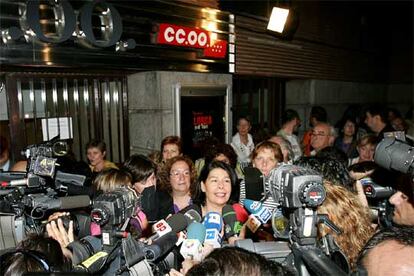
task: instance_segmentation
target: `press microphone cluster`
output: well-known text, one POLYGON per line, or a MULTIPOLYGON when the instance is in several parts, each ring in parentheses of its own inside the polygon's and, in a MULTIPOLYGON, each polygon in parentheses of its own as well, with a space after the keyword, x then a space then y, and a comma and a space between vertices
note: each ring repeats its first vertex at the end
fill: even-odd
POLYGON ((193 222, 188 226, 187 231, 187 239, 182 243, 180 251, 181 255, 186 259, 189 259, 197 261, 201 261, 202 259, 203 243, 205 239, 206 234, 206 230, 205 226, 201 223, 197 222, 193 222))
POLYGON ((154 234, 147 239, 147 242, 150 238, 153 241, 171 232, 177 234, 186 229, 191 223, 196 222, 201 222, 201 216, 196 210, 190 209, 183 214, 179 213, 173 215, 165 220, 161 220, 157 222, 153 225, 153 230, 154 234))
POLYGON ((249 199, 245 199, 244 202, 244 206, 250 214, 248 219, 247 222, 247 226, 253 233, 257 231, 260 226, 268 222, 272 215, 269 209, 264 206, 260 201, 254 201, 249 199))
POLYGON ((237 218, 236 212, 234 208, 230 205, 225 205, 222 210, 223 220, 225 225, 224 230, 225 237, 228 238, 235 236, 238 236, 241 230, 243 225, 237 218))
POLYGON ((173 232, 172 233, 176 234, 182 231, 188 226, 188 222, 186 219, 185 215, 180 213, 178 213, 173 215, 165 220, 161 220, 157 222, 153 225, 153 229, 154 233, 152 236, 150 236, 148 240, 150 239, 154 241, 169 233, 173 232))
POLYGON ((206 233, 204 243, 212 245, 215 248, 220 248, 221 246, 222 241, 221 230, 223 226, 223 223, 222 218, 220 214, 216 212, 210 212, 208 213, 207 213, 203 222, 203 226, 204 225, 206 229, 206 233))

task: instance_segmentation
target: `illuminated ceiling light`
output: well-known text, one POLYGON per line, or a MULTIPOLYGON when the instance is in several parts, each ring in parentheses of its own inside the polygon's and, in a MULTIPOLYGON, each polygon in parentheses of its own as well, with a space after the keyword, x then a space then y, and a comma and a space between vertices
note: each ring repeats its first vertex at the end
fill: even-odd
POLYGON ((289 9, 286 9, 277 7, 273 7, 269 21, 267 28, 269 30, 281 33, 284 31, 287 20, 289 13, 289 9))

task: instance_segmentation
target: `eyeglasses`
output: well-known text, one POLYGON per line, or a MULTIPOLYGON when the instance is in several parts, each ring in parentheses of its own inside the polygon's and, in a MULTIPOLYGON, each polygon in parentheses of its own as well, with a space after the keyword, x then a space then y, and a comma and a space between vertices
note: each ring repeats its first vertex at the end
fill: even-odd
POLYGON ((186 170, 181 171, 175 170, 173 171, 171 171, 170 176, 175 178, 179 178, 180 176, 181 175, 185 177, 189 177, 190 175, 190 171, 186 170))
POLYGON ((322 136, 320 137, 329 136, 331 135, 329 134, 319 132, 318 133, 316 132, 312 132, 311 135, 314 136, 322 136))

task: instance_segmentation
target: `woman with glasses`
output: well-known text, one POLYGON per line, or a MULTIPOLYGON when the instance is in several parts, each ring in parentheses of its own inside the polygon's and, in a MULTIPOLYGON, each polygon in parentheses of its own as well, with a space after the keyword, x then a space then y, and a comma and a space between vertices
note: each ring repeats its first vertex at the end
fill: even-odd
POLYGON ((172 213, 176 213, 193 203, 191 197, 194 192, 195 187, 196 173, 195 166, 191 159, 185 156, 177 156, 168 160, 165 165, 162 169, 160 176, 161 182, 160 189, 166 192, 171 196, 172 200, 172 213))

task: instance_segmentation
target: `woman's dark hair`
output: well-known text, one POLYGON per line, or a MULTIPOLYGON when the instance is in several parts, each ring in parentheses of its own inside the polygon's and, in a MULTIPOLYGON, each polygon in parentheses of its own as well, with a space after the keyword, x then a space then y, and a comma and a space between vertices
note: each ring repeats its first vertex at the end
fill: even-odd
POLYGON ((311 119, 313 117, 319 122, 327 122, 327 114, 326 109, 320 106, 313 106, 311 109, 310 115, 311 119))
POLYGON ((217 144, 209 149, 206 154, 205 159, 205 163, 209 163, 212 161, 221 154, 225 155, 229 160, 232 168, 235 169, 237 164, 237 155, 234 150, 232 146, 227 144, 217 144))
POLYGON ((34 234, 30 234, 27 238, 19 243, 14 251, 5 254, 1 256, 1 268, 0 275, 23 275, 29 272, 61 272, 70 271, 71 264, 65 257, 59 244, 56 240, 39 235, 34 234))
POLYGON ((136 154, 131 156, 123 163, 121 169, 126 171, 130 174, 132 178, 131 180, 132 184, 135 183, 139 182, 144 181, 154 173, 156 174, 157 170, 157 165, 153 162, 147 157, 143 155, 140 154, 136 154))
POLYGON ((288 109, 284 111, 282 115, 282 125, 295 119, 300 119, 299 115, 297 111, 292 109, 288 109))
POLYGON ((353 138, 356 139, 358 131, 358 125, 355 117, 343 117, 337 124, 336 126, 338 129, 340 133, 340 135, 342 138, 344 134, 344 130, 343 129, 346 123, 349 121, 354 124, 355 128, 355 132, 354 133, 353 138))
POLYGON ((264 257, 256 253, 254 253, 238 247, 224 247, 213 250, 201 263, 194 266, 187 272, 186 276, 203 276, 224 275, 228 276, 245 275, 278 276, 291 276, 295 275, 292 270, 276 262, 268 260, 264 257))
POLYGON ((293 163, 299 166, 312 169, 322 174, 323 179, 332 182, 333 184, 342 186, 351 191, 354 191, 353 186, 353 180, 349 174, 346 165, 345 165, 334 157, 325 154, 321 156, 301 157, 293 163))
POLYGON ((229 165, 223 162, 219 161, 213 161, 209 163, 206 163, 202 170, 201 171, 198 180, 196 184, 195 191, 193 198, 193 203, 200 205, 204 205, 206 200, 206 198, 205 194, 201 189, 201 182, 205 183, 207 179, 210 172, 214 169, 219 168, 225 170, 228 174, 230 178, 232 191, 240 188, 236 185, 238 184, 237 178, 238 180, 237 175, 233 168, 229 165))

